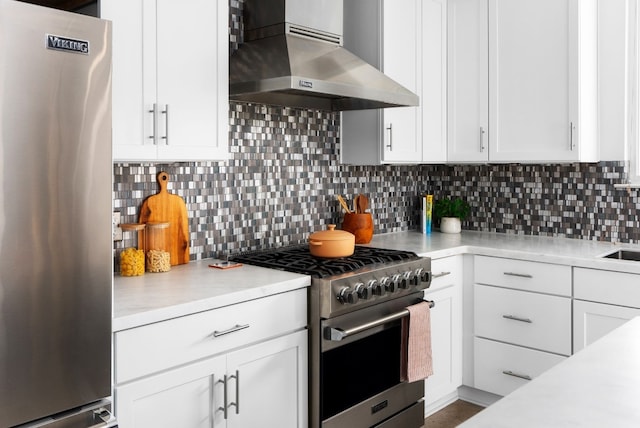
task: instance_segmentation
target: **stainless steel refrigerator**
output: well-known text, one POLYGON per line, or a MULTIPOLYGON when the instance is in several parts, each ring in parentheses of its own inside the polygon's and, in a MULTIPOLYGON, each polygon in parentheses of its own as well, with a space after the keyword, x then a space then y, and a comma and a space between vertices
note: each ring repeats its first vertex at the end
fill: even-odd
POLYGON ((28 426, 74 427, 103 426, 100 416, 107 417, 100 409, 108 405, 111 391, 112 244, 111 225, 111 25, 107 21, 10 0, 0 0, 0 428, 24 424, 28 426))

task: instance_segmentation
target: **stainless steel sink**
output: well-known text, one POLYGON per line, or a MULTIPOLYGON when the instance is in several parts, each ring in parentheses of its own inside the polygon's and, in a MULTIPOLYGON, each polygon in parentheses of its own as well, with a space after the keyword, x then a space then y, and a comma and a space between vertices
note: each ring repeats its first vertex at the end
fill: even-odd
POLYGON ((600 257, 619 260, 636 261, 640 261, 640 250, 627 250, 621 249, 607 254, 600 257))

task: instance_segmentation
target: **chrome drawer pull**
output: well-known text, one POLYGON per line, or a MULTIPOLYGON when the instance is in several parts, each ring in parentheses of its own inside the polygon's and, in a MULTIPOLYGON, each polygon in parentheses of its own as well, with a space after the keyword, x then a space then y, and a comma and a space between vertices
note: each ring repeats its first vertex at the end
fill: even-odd
POLYGON ((213 334, 214 337, 219 337, 228 334, 236 332, 250 327, 249 323, 245 325, 239 325, 239 324, 229 329, 221 331, 214 331, 213 334))
POLYGON ((506 314, 508 315, 503 315, 503 318, 511 320, 523 322, 528 323, 532 323, 532 320, 527 318, 523 318, 512 315, 510 315, 506 314))
POLYGON ((533 278, 533 276, 529 274, 523 274, 511 272, 504 272, 504 275, 517 277, 526 278, 533 278))
POLYGON ((447 276, 451 274, 451 272, 445 271, 442 272, 438 274, 434 274, 432 275, 432 279, 436 279, 442 277, 447 276))
POLYGON ((532 379, 529 375, 521 374, 516 373, 509 370, 504 370, 502 373, 506 375, 511 376, 522 379, 527 380, 532 380, 532 379))

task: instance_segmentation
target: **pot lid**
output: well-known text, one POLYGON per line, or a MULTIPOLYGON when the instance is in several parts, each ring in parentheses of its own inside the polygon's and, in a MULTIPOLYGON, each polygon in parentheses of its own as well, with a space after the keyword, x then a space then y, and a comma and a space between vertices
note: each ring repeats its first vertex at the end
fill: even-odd
POLYGON ((325 241, 340 241, 348 239, 354 239, 355 236, 351 233, 346 231, 340 230, 335 230, 336 224, 329 224, 327 230, 315 232, 310 235, 309 239, 325 241))

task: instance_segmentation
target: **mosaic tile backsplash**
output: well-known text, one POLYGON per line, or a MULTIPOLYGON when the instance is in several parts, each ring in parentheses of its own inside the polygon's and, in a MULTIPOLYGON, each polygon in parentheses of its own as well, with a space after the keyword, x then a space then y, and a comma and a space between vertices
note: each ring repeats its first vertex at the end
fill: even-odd
MULTIPOLYGON (((419 195, 427 191, 437 197, 462 197, 471 204, 472 214, 463 225, 463 229, 637 243, 640 239, 639 201, 637 191, 615 190, 612 184, 622 182, 625 165, 621 162, 604 162, 596 164, 541 165, 447 165, 349 166, 339 164, 339 114, 333 113, 238 103, 230 103, 230 159, 226 162, 207 162, 160 164, 114 164, 114 208, 122 212, 124 222, 137 222, 139 208, 145 198, 157 192, 156 174, 164 170, 170 174, 169 191, 184 198, 189 212, 192 260, 226 255, 269 247, 304 243, 311 232, 324 229, 331 223, 341 224, 342 211, 336 198, 340 193, 350 200, 355 193, 366 193, 370 198, 376 234, 415 229, 419 226, 419 195)), ((116 243, 116 251, 132 244, 131 237, 125 236, 125 241, 116 243)))
MULTIPOLYGON (((350 200, 355 193, 366 193, 370 198, 376 234, 419 228, 419 194, 431 192, 436 197, 462 197, 470 203, 473 213, 463 224, 463 229, 497 232, 640 243, 639 197, 637 191, 615 190, 612 184, 623 182, 624 162, 604 162, 596 164, 541 165, 449 165, 347 166, 339 163, 339 114, 230 102, 229 161, 161 164, 113 164, 113 209, 122 212, 122 222, 137 222, 139 208, 145 198, 157 192, 156 173, 166 170, 170 175, 169 191, 184 197, 189 215, 192 260, 214 257, 222 258, 235 253, 277 246, 305 243, 310 233, 324 229, 331 223, 341 224, 342 212, 336 197, 340 194, 350 200)), ((242 42, 242 0, 230 0, 230 53, 242 42)), ((113 243, 116 253, 135 242, 125 231, 125 241, 113 243)))

